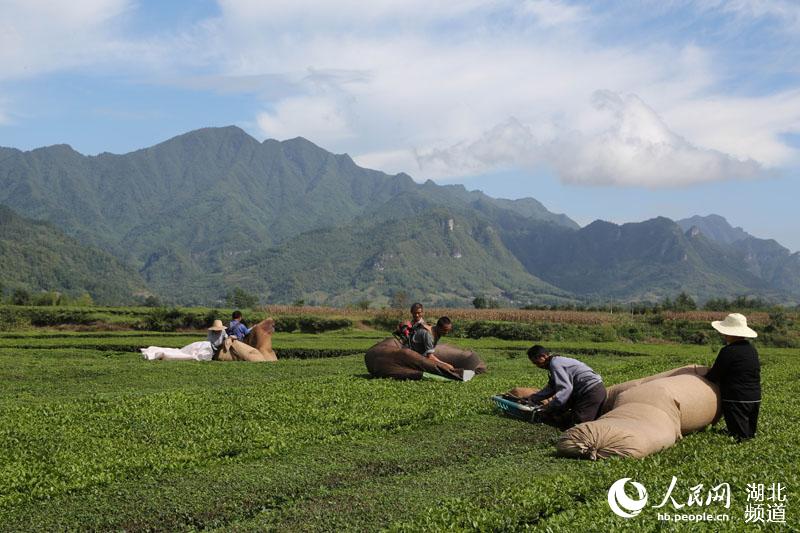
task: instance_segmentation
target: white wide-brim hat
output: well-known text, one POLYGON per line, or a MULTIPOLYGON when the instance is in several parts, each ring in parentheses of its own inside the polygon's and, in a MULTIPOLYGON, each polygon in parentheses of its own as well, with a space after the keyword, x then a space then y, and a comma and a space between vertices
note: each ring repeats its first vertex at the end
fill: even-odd
POLYGON ((222 331, 226 329, 221 320, 214 320, 213 325, 207 329, 210 331, 222 331))
POLYGON ((724 335, 747 338, 756 338, 757 334, 755 331, 747 326, 747 320, 744 315, 737 313, 731 313, 722 321, 713 321, 711 324, 713 328, 724 335))

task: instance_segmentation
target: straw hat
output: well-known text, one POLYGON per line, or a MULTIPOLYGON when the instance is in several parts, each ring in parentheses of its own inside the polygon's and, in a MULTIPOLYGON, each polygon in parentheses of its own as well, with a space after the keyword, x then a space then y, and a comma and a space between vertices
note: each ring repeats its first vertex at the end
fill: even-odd
POLYGON ((226 329, 221 320, 214 320, 213 325, 207 329, 210 331, 222 331, 226 329))
POLYGON ((722 321, 714 321, 711 323, 712 327, 722 334, 736 337, 751 338, 756 338, 757 334, 755 331, 747 326, 747 320, 744 315, 737 313, 731 313, 722 321))

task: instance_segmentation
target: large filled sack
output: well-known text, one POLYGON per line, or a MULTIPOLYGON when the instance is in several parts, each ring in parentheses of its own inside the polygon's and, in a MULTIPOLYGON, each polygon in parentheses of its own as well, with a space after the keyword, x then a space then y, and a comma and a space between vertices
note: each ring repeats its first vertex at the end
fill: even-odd
POLYGON ((662 378, 680 375, 690 375, 703 376, 708 372, 708 367, 699 365, 687 365, 681 367, 656 374, 610 386, 607 389, 607 397, 601 410, 601 413, 605 413, 614 408, 617 397, 623 392, 642 384, 662 378))
POLYGON ((681 436, 681 418, 678 404, 670 387, 663 385, 657 380, 633 388, 621 394, 614 409, 594 421, 579 424, 565 431, 560 437, 556 446, 558 455, 594 460, 615 456, 641 458, 673 445, 681 436))
POLYGON ((245 344, 257 350, 261 355, 255 359, 246 359, 244 360, 267 361, 271 362, 278 360, 276 354, 272 348, 272 335, 275 331, 274 326, 274 319, 268 318, 255 325, 243 340, 245 344))
POLYGON ((721 403, 718 387, 704 378, 707 368, 691 365, 624 384, 616 392, 612 409, 595 421, 578 425, 563 433, 557 445, 558 452, 564 456, 596 459, 617 455, 625 457, 643 457, 672 445, 684 435, 701 429, 717 421, 720 417, 721 403))
POLYGON ((456 367, 453 371, 447 370, 429 359, 404 346, 396 338, 387 338, 370 348, 365 355, 365 364, 370 374, 374 377, 417 380, 422 378, 424 373, 440 375, 450 379, 463 380, 463 370, 471 370, 478 374, 486 371, 486 365, 474 352, 466 351, 447 345, 437 345, 436 350, 436 356, 456 367))
POLYGON ((438 344, 435 350, 435 354, 437 358, 452 365, 458 369, 465 370, 471 370, 478 374, 484 373, 488 370, 485 363, 474 351, 468 350, 464 350, 455 346, 446 344, 438 344))
POLYGON ((557 453, 562 456, 595 460, 616 456, 641 458, 671 446, 676 442, 679 429, 679 416, 677 409, 665 411, 652 405, 631 403, 616 408, 595 421, 579 424, 562 433, 556 445, 557 453))
MULTIPOLYGON (((667 390, 671 399, 676 402, 680 415, 680 426, 682 435, 700 430, 720 419, 721 411, 721 400, 718 386, 701 376, 692 374, 680 374, 652 381, 647 383, 656 383, 661 387, 667 390)), ((624 398, 645 386, 641 386, 625 392, 618 397, 617 404, 624 403, 624 398)))
POLYGON ((261 362, 270 361, 264 355, 255 348, 245 343, 234 338, 228 337, 224 342, 218 353, 216 361, 238 361, 261 362))

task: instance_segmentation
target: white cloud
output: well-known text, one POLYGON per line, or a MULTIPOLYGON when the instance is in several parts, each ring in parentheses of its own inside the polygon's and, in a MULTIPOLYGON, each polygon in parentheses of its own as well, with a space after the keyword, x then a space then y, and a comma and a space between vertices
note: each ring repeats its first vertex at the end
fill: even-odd
MULTIPOLYGON (((590 4, 553 0, 393 0, 324 2, 315 0, 219 0, 220 14, 169 34, 127 38, 123 25, 136 0, 90 0, 69 3, 13 0, 0 6, 0 80, 91 66, 95 72, 140 72, 141 78, 198 90, 256 93, 264 103, 252 112, 264 136, 283 138, 303 135, 331 150, 352 152, 360 163, 393 172, 406 171, 418 179, 459 177, 511 166, 549 165, 570 182, 652 186, 767 174, 763 169, 797 162, 797 151, 781 135, 798 131, 800 100, 797 90, 743 96, 728 94, 731 73, 720 60, 726 51, 680 38, 626 44, 625 37, 607 32, 615 23, 590 4), (592 94, 601 89, 632 96, 605 99, 604 111, 592 105, 592 94), (607 30, 602 39, 597 37, 598 27, 607 30)), ((733 13, 738 25, 749 18, 772 17, 790 25, 799 10, 782 0, 720 2, 713 0, 697 3, 697 13, 733 13)))
POLYGON ((761 165, 751 159, 741 161, 716 150, 699 148, 671 131, 659 116, 635 95, 623 96, 606 91, 596 93, 595 102, 598 109, 609 111, 614 118, 613 126, 598 136, 577 135, 566 142, 559 142, 550 157, 558 173, 564 181, 577 184, 640 186, 651 187, 678 186, 709 181, 755 178, 766 174, 761 165))
POLYGON ((582 8, 562 2, 553 0, 528 0, 522 3, 521 12, 533 15, 541 26, 546 27, 552 27, 575 23, 587 17, 587 15, 582 8))
POLYGON ((305 97, 291 98, 281 101, 273 112, 261 112, 257 118, 257 124, 265 136, 281 139, 291 138, 299 136, 305 137, 317 143, 324 143, 349 137, 353 135, 349 127, 346 110, 341 108, 336 102, 325 98, 305 97))
POLYGON ((727 12, 733 13, 739 17, 747 19, 756 19, 766 17, 772 18, 778 22, 783 27, 789 30, 795 30, 800 29, 800 4, 793 0, 788 1, 784 0, 726 0, 722 2, 712 2, 719 8, 727 12))
POLYGON ((227 38, 217 38, 226 76, 281 75, 298 93, 272 101, 272 111, 259 113, 258 124, 266 137, 307 136, 333 150, 354 153, 359 163, 392 172, 406 171, 418 179, 460 177, 517 165, 547 165, 558 170, 566 182, 655 186, 769 174, 763 168, 789 160, 795 150, 781 141, 780 134, 792 128, 788 114, 759 122, 758 134, 744 135, 749 124, 737 122, 743 107, 766 117, 782 105, 773 97, 726 99, 710 119, 693 116, 698 107, 712 108, 707 95, 716 95, 720 76, 715 70, 715 53, 696 44, 678 45, 661 42, 635 48, 597 44, 591 37, 591 26, 598 19, 588 9, 556 0, 435 2, 409 1, 319 3, 308 0, 299 3, 222 0, 222 18, 215 27, 227 38), (606 88, 618 93, 638 94, 663 116, 663 120, 644 103, 636 115, 633 101, 612 113, 602 113, 591 105, 591 94, 606 88), (579 151, 570 166, 552 147, 579 151), (309 76, 309 72, 357 72, 355 76, 309 76), (714 135, 709 123, 725 124, 714 135), (407 24, 417 14, 421 19, 419 25, 407 24), (445 34, 430 29, 447 25, 445 34), (618 117, 616 125, 610 123, 609 115, 618 117))
POLYGON ((509 167, 525 167, 546 166, 553 169, 563 181, 574 184, 655 187, 680 186, 700 182, 752 178, 766 174, 764 169, 753 160, 740 161, 719 151, 699 148, 671 131, 659 116, 640 99, 633 95, 624 96, 608 91, 598 91, 593 97, 597 125, 605 123, 606 127, 594 133, 575 131, 555 131, 539 125, 539 131, 514 119, 499 124, 472 142, 457 144, 446 149, 435 149, 419 154, 417 161, 422 172, 441 178, 479 174, 509 167))
POLYGON ((698 145, 713 147, 740 159, 752 158, 769 167, 780 167, 798 163, 798 152, 786 143, 782 135, 800 133, 800 90, 792 90, 767 96, 748 98, 722 95, 674 102, 663 115, 677 130, 690 132, 690 140, 698 145))
POLYGON ((99 58, 114 52, 114 20, 131 8, 130 0, 79 0, 68 2, 60 2, 45 0, 4 0, 0 10, 0 79, 34 76, 43 73, 97 62, 99 58))

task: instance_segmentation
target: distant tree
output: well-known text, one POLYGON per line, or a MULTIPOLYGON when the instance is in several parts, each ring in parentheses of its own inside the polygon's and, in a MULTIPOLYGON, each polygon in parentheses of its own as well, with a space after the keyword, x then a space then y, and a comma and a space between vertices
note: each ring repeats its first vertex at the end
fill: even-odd
POLYGON ((72 301, 73 305, 83 307, 88 307, 94 305, 93 299, 88 292, 84 292, 72 301))
POLYGON ((157 296, 153 295, 149 295, 144 299, 143 304, 146 307, 160 307, 162 304, 160 300, 157 296))
POLYGON ((303 299, 298 299, 292 302, 292 306, 299 307, 303 307, 305 304, 305 300, 303 299))
POLYGON ((490 298, 486 303, 487 308, 492 309, 497 309, 501 307, 500 302, 494 298, 490 298))
POLYGON ((367 299, 362 299, 357 301, 355 305, 357 309, 365 310, 369 309, 370 305, 371 302, 367 299))
POLYGON ((390 299, 390 307, 396 309, 404 309, 410 306, 410 299, 406 291, 402 290, 396 290, 392 292, 390 299))
POLYGON ((16 288, 11 297, 11 303, 15 305, 30 305, 31 301, 31 297, 30 293, 26 290, 21 288, 16 288))
POLYGON ((703 309, 710 311, 724 311, 730 308, 731 304, 726 298, 711 298, 704 303, 703 309))
POLYGON ((226 302, 230 307, 251 309, 258 304, 258 298, 255 296, 247 293, 239 287, 235 287, 226 297, 226 302))
POLYGON ((696 310, 697 308, 696 302, 685 292, 681 292, 676 299, 674 303, 674 309, 678 311, 685 311, 696 310))
POLYGON ((473 299, 472 304, 474 308, 479 309, 485 309, 488 307, 488 303, 487 299, 483 296, 478 296, 473 299))
POLYGON ((32 304, 38 306, 56 306, 62 304, 62 296, 59 292, 53 291, 45 291, 35 296, 32 300, 32 304))

